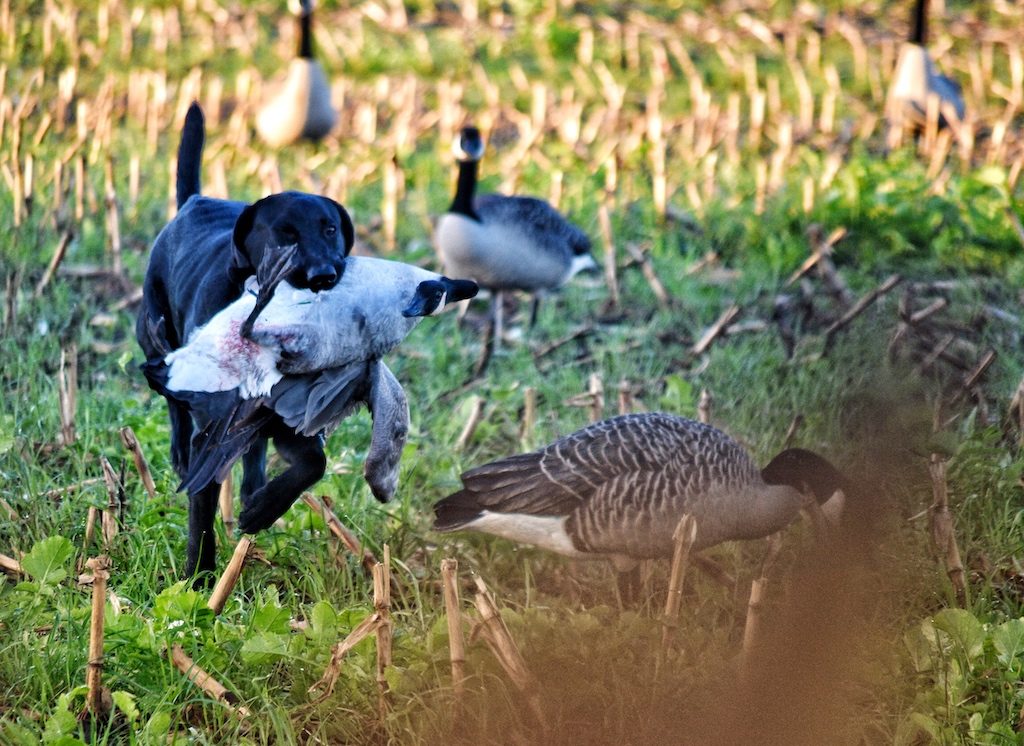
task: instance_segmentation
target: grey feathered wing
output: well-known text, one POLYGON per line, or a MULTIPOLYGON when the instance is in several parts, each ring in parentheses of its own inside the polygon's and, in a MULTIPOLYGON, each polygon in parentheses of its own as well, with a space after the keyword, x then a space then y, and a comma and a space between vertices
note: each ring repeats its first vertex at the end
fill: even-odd
MULTIPOLYGON (((190 458, 187 472, 177 490, 193 494, 213 482, 223 483, 232 466, 250 447, 258 439, 261 428, 272 420, 274 412, 262 406, 262 399, 242 399, 238 398, 233 407, 212 418, 207 418, 207 424, 196 431, 192 437, 190 458)), ((202 412, 198 408, 193 412, 202 412)))
MULTIPOLYGON (((614 527, 626 525, 621 541, 633 543, 632 533, 643 539, 639 521, 700 509, 702 501, 714 500, 717 491, 736 489, 761 478, 747 453, 734 441, 713 428, 670 415, 647 413, 612 418, 589 426, 533 453, 511 456, 468 471, 462 475, 463 489, 435 504, 435 530, 455 530, 479 517, 483 511, 541 516, 570 516, 569 531, 579 531, 585 544, 601 544, 605 533, 623 533, 614 527)), ((674 526, 666 524, 669 537, 674 526)))
POLYGON ((547 202, 534 197, 488 194, 477 197, 474 202, 474 209, 485 223, 491 222, 512 224, 527 237, 534 245, 546 247, 559 254, 564 252, 566 246, 571 247, 574 254, 590 251, 590 239, 581 229, 566 218, 547 202))
POLYGON ((223 482, 234 463, 259 439, 261 430, 277 416, 298 433, 310 437, 331 431, 361 403, 369 403, 371 374, 377 362, 373 361, 359 361, 313 374, 284 377, 266 397, 241 400, 234 391, 230 392, 235 398, 230 407, 219 407, 218 417, 213 418, 193 436, 189 469, 179 488, 192 494, 214 481, 223 482))
POLYGON ((357 361, 345 365, 310 374, 286 376, 276 384, 267 398, 266 406, 271 409, 290 427, 300 434, 311 437, 322 431, 330 432, 361 403, 368 403, 371 382, 371 374, 377 361, 357 361))
POLYGON ((600 490, 601 485, 614 477, 655 468, 647 451, 632 446, 630 429, 615 418, 592 425, 565 437, 538 451, 511 456, 470 470, 462 474, 463 489, 435 504, 436 530, 454 530, 477 517, 484 510, 542 516, 564 516, 589 503, 600 490))

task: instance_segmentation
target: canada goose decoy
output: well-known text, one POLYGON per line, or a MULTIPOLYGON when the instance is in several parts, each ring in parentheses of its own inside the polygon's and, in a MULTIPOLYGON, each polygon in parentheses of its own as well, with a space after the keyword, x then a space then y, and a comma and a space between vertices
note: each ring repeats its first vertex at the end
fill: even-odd
POLYGON ((960 87, 954 80, 937 72, 927 50, 928 0, 915 0, 911 24, 911 34, 901 48, 889 94, 888 109, 889 115, 893 123, 922 125, 927 115, 929 96, 937 96, 939 107, 939 127, 963 120, 965 109, 960 87))
POLYGON ((535 323, 540 294, 560 287, 581 270, 597 268, 588 236, 545 201, 531 197, 494 194, 475 196, 479 161, 485 149, 480 132, 475 126, 465 126, 453 146, 458 162, 458 181, 453 201, 448 211, 439 218, 434 234, 434 242, 447 274, 473 279, 492 292, 493 335, 495 346, 501 344, 501 293, 510 290, 523 290, 533 295, 530 325, 535 323))
MULTIPOLYGON (((191 492, 225 477, 234 462, 247 451, 260 427, 275 415, 299 435, 329 434, 359 402, 368 404, 374 419, 369 465, 385 461, 397 469, 397 455, 375 459, 375 445, 384 448, 389 441, 384 434, 407 429, 408 412, 401 386, 380 359, 398 345, 424 316, 437 314, 448 303, 474 297, 478 287, 471 281, 450 279, 412 265, 368 257, 348 257, 344 275, 332 289, 318 292, 296 289, 281 279, 289 272, 288 262, 260 273, 265 279, 258 291, 250 281, 244 294, 193 334, 185 345, 142 367, 156 390, 203 412, 208 425, 193 441, 193 454, 180 488, 191 492), (390 419, 377 421, 380 410, 391 412, 390 419)), ((397 477, 389 472, 375 478, 366 473, 375 495, 389 500, 397 477)), ((153 319, 151 336, 160 339, 159 321, 153 319)))
POLYGON ((697 527, 694 552, 730 540, 763 538, 784 528, 799 514, 806 492, 821 504, 829 500, 837 490, 848 490, 848 482, 826 459, 802 448, 783 451, 761 471, 738 442, 709 425, 660 412, 619 416, 595 423, 534 452, 507 457, 462 473, 463 489, 435 503, 435 531, 475 530, 540 547, 572 558, 611 559, 620 573, 633 569, 640 559, 672 557, 674 531, 683 513, 694 516, 697 527))
POLYGON ((326 76, 318 61, 314 59, 312 48, 312 25, 314 0, 301 0, 298 14, 300 43, 297 57, 291 60, 285 79, 276 84, 257 115, 255 124, 258 135, 273 148, 290 144, 301 138, 316 141, 326 136, 337 123, 338 114, 331 102, 331 92, 326 76))

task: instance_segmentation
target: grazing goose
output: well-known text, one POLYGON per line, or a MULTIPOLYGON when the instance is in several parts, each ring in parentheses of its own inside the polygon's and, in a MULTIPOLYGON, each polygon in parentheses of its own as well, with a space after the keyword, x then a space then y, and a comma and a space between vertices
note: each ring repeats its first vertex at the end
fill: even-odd
POLYGON ((485 532, 576 558, 608 558, 622 573, 633 568, 639 559, 672 557, 674 531, 682 515, 688 513, 697 520, 696 551, 724 541, 765 537, 785 527, 797 516, 808 492, 821 504, 848 485, 844 477, 822 457, 802 449, 785 450, 760 471, 745 450, 725 433, 705 424, 660 412, 619 416, 590 425, 535 452, 507 457, 462 473, 463 489, 436 503, 434 529, 444 532, 467 529, 485 532))
POLYGON ((330 88, 324 72, 319 63, 313 58, 312 45, 312 24, 314 0, 301 0, 298 18, 300 42, 298 56, 290 61, 286 77, 275 86, 266 102, 256 116, 256 131, 266 143, 274 147, 279 147, 290 144, 301 138, 317 141, 327 135, 338 121, 338 114, 331 103, 330 88))
POLYGON ((939 100, 939 127, 963 120, 965 109, 960 87, 955 81, 937 72, 926 48, 927 30, 928 0, 915 0, 910 36, 901 49, 890 90, 888 106, 890 116, 894 122, 922 124, 927 114, 928 97, 935 94, 939 100))
MULTIPOLYGON (((445 304, 473 297, 478 287, 471 281, 450 279, 412 265, 366 257, 349 257, 343 277, 334 288, 317 293, 295 289, 282 279, 291 270, 287 261, 259 274, 266 279, 258 291, 251 282, 244 294, 194 333, 183 347, 172 351, 162 341, 161 319, 149 319, 147 326, 155 347, 165 353, 142 367, 155 390, 186 405, 203 425, 192 439, 192 455, 180 488, 192 493, 224 479, 234 463, 250 451, 262 430, 277 420, 288 433, 324 439, 359 403, 367 403, 373 417, 373 434, 363 472, 376 498, 389 501, 397 485, 397 470, 408 421, 408 408, 401 386, 380 358, 399 344, 423 316, 436 314, 445 304)), ((248 532, 264 529, 283 514, 298 496, 285 489, 269 492, 247 505, 243 486, 243 510, 239 518, 239 528, 248 532)))
POLYGON ((533 294, 530 325, 535 322, 540 293, 561 287, 579 271, 596 268, 588 236, 579 228, 567 220, 547 202, 531 197, 491 194, 475 197, 479 161, 484 151, 484 143, 476 126, 463 127, 453 149, 458 160, 458 180, 454 199, 448 211, 439 218, 434 234, 434 243, 447 273, 455 276, 471 278, 492 292, 492 311, 494 343, 499 346, 501 335, 501 293, 508 290, 523 290, 533 294))

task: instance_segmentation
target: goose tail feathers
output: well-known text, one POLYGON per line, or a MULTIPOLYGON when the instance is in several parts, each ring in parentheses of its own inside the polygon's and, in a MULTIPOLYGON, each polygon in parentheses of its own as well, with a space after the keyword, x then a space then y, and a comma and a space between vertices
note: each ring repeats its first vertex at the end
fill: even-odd
POLYGON ((455 531, 465 526, 482 515, 483 509, 478 502, 479 496, 466 488, 443 499, 434 505, 435 518, 433 529, 440 532, 455 531))

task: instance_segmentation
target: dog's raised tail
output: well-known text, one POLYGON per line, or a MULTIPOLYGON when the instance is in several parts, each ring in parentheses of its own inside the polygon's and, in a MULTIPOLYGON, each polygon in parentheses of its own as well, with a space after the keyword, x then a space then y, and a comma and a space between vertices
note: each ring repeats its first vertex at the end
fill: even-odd
POLYGON ((201 193, 200 177, 201 159, 205 136, 205 125, 203 112, 198 102, 193 101, 186 114, 178 151, 176 179, 176 199, 179 210, 191 196, 201 193))

